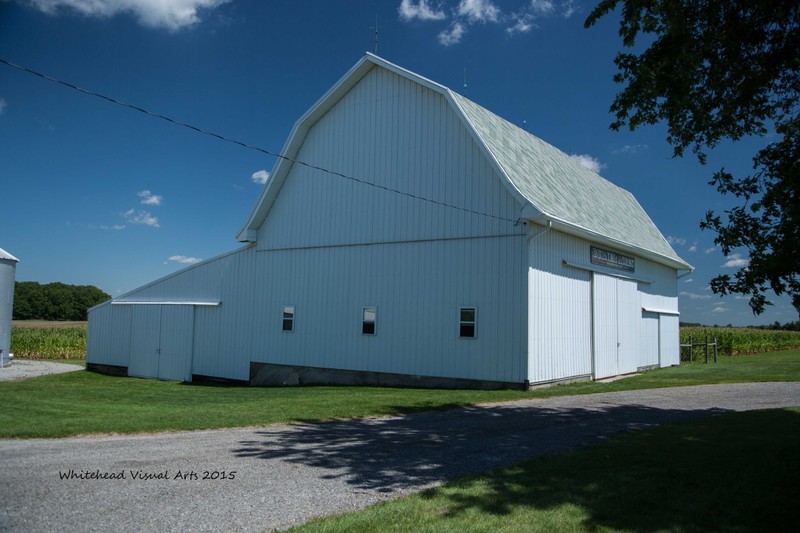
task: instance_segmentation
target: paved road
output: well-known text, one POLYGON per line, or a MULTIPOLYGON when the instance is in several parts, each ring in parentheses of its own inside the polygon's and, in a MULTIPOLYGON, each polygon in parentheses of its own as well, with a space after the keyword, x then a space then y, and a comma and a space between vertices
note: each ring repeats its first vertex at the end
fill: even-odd
POLYGON ((320 515, 363 508, 378 501, 500 465, 511 464, 536 455, 555 453, 588 445, 615 434, 682 419, 735 411, 800 405, 800 383, 762 383, 662 389, 522 401, 446 412, 424 413, 408 416, 312 424, 130 436, 81 437, 51 440, 0 440, 0 529, 23 531, 103 531, 234 530, 255 531, 289 527, 320 515), (94 474, 124 476, 124 479, 60 479, 71 471, 86 478, 94 474), (146 474, 167 479, 141 479, 146 474), (202 479, 205 473, 218 479, 202 479))

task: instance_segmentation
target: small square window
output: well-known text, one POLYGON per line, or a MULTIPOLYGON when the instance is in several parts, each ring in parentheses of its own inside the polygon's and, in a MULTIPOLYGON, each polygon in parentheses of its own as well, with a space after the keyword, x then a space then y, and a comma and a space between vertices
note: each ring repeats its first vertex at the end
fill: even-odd
POLYGON ((459 337, 464 338, 476 338, 477 313, 477 309, 474 307, 461 307, 459 310, 459 337))
POLYGON ((362 310, 362 335, 376 335, 376 321, 377 311, 376 307, 364 307, 362 310))
POLYGON ((286 332, 293 332, 294 326, 295 306, 284 306, 283 311, 282 330, 286 332))

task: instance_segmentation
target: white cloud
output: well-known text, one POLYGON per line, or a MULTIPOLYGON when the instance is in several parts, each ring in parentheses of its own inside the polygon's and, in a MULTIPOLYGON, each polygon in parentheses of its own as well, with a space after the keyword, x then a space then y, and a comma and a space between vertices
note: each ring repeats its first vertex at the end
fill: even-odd
POLYGON ((718 248, 716 247, 711 247, 704 250, 705 255, 706 254, 710 254, 716 252, 718 248))
POLYGON ((189 257, 181 255, 173 255, 168 258, 168 262, 169 261, 175 262, 183 264, 194 264, 203 260, 195 257, 189 257))
POLYGON ((646 150, 650 147, 646 144, 637 144, 635 145, 626 145, 621 148, 613 150, 611 153, 614 155, 631 154, 636 154, 646 150))
POLYGON ((265 184, 268 180, 271 174, 267 171, 262 169, 253 173, 251 176, 251 181, 255 183, 261 184, 265 184))
POLYGON ((728 309, 720 306, 721 307, 715 307, 712 312, 715 313, 723 313, 728 312, 728 309))
POLYGON ((134 209, 130 209, 122 215, 129 223, 136 224, 141 224, 156 228, 160 227, 157 218, 152 216, 150 212, 146 211, 141 211, 135 212, 134 209))
POLYGON ((464 26, 459 22, 454 22, 452 25, 450 30, 441 31, 438 36, 439 43, 445 46, 450 46, 459 43, 466 30, 464 26))
POLYGON ((4 112, 6 107, 7 107, 7 103, 4 98, 1 98, 0 96, 0 114, 1 116, 4 112))
POLYGON ((578 9, 574 6, 574 0, 565 0, 562 4, 562 9, 561 16, 566 19, 571 17, 578 9))
POLYGON ((136 194, 142 199, 140 203, 146 205, 160 206, 163 199, 163 197, 159 195, 152 194, 150 190, 143 190, 136 194))
POLYGON ((729 256, 727 256, 727 261, 720 266, 727 268, 734 268, 745 267, 749 265, 749 259, 743 258, 740 254, 736 253, 729 256))
POLYGON ((466 17, 470 23, 481 22, 481 23, 492 22, 497 22, 501 14, 500 9, 490 0, 461 0, 458 7, 457 11, 460 16, 466 17))
POLYGON ((690 247, 688 250, 690 252, 696 252, 697 250, 697 241, 695 241, 690 247))
POLYGON ((683 291, 679 293, 679 294, 693 300, 701 299, 704 300, 709 299, 713 296, 709 295, 704 295, 683 291))
POLYGON ((694 282, 694 279, 693 278, 689 278, 684 281, 684 283, 690 283, 694 282))
POLYGON ((531 10, 538 15, 549 15, 553 13, 555 9, 554 3, 549 0, 531 0, 531 10))
POLYGON ((36 8, 49 15, 58 15, 63 11, 73 11, 85 16, 94 17, 111 17, 124 13, 132 13, 143 26, 154 28, 163 28, 174 31, 196 24, 201 20, 198 13, 202 9, 211 9, 226 3, 231 0, 31 0, 31 4, 36 8))
POLYGON ((398 10, 401 19, 405 21, 409 21, 416 19, 425 21, 434 20, 442 20, 446 18, 444 11, 440 9, 433 9, 429 4, 428 0, 419 0, 416 4, 411 0, 402 0, 398 10))
MULTIPOLYGON (((538 19, 558 17, 568 18, 578 11, 575 0, 530 0, 516 3, 523 5, 516 11, 506 13, 492 0, 459 0, 455 8, 449 9, 452 20, 448 28, 439 32, 438 39, 443 46, 451 46, 459 43, 470 26, 476 24, 501 24, 506 26, 505 31, 508 36, 530 32, 539 26, 534 22, 538 19)), ((416 19, 426 21, 442 21, 448 19, 448 9, 441 0, 401 0, 398 10, 400 19, 407 22, 416 19)), ((632 153, 647 148, 647 145, 628 145, 620 153, 632 153)))
POLYGON ((608 165, 602 163, 597 159, 587 154, 572 154, 570 157, 574 159, 586 168, 594 172, 599 174, 600 171, 608 165))
POLYGON ((527 12, 523 14, 516 14, 512 16, 512 19, 516 21, 515 24, 505 29, 509 35, 513 35, 517 33, 526 33, 530 31, 534 26, 533 21, 533 16, 527 12))
POLYGON ((686 239, 674 237, 673 236, 669 236, 668 235, 667 240, 670 245, 675 244, 682 246, 686 244, 686 239))

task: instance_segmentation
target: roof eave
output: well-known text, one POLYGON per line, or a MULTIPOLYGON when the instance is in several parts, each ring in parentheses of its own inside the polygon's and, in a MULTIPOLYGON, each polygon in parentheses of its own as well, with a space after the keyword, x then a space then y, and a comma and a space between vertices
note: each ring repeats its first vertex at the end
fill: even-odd
POLYGON ((693 266, 679 258, 674 258, 610 237, 546 214, 538 216, 532 216, 526 213, 526 218, 532 222, 545 225, 549 222, 555 230, 599 244, 603 244, 618 250, 627 252, 677 270, 694 270, 693 266))

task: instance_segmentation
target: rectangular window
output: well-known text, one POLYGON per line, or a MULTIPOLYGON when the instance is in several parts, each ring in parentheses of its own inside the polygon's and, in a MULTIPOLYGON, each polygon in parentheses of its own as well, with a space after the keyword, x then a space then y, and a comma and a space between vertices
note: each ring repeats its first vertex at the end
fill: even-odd
POLYGON ((476 338, 477 310, 475 307, 461 307, 459 311, 459 337, 464 338, 476 338))
POLYGON ((377 311, 376 307, 364 307, 362 310, 362 335, 376 335, 376 319, 377 311))
POLYGON ((294 326, 295 306, 284 306, 283 311, 282 330, 286 332, 293 332, 294 326))

